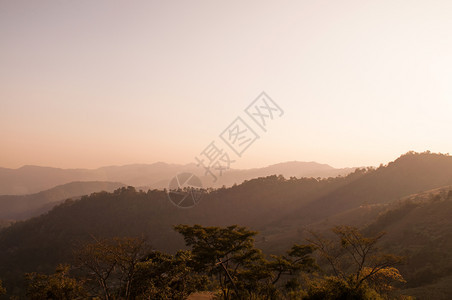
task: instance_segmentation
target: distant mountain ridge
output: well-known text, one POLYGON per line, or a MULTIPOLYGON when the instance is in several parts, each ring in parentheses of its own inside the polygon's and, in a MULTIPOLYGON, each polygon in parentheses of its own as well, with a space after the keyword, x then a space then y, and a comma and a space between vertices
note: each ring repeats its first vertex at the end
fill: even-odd
POLYGON ((212 187, 231 186, 235 183, 240 184, 245 180, 272 175, 282 175, 288 178, 293 176, 298 177, 335 177, 353 172, 355 168, 349 168, 337 169, 325 164, 321 164, 314 162, 299 162, 295 161, 272 165, 264 168, 244 169, 231 169, 224 172, 217 182, 213 182, 212 177, 205 175, 205 170, 193 163, 184 165, 178 164, 169 164, 161 162, 150 164, 135 164, 120 166, 109 166, 96 169, 64 169, 48 167, 32 166, 27 165, 17 169, 0 168, 0 195, 22 195, 35 193, 74 181, 97 181, 120 182, 131 186, 162 189, 168 187, 168 182, 179 173, 188 172, 193 173, 201 179, 204 187, 212 187))
POLYGON ((126 185, 115 182, 101 182, 95 181, 93 182, 73 182, 66 184, 57 186, 51 189, 34 194, 26 195, 0 195, 0 220, 20 220, 39 215, 46 212, 63 200, 71 198, 78 197, 96 192, 104 191, 111 192, 126 185))

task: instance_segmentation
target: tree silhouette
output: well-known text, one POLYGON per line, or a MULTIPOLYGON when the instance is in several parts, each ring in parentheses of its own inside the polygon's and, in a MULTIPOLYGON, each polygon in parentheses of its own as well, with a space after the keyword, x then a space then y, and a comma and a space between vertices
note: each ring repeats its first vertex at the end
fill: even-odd
POLYGON ((150 252, 151 248, 145 239, 141 238, 115 238, 99 240, 96 239, 94 243, 89 243, 84 245, 75 251, 75 256, 78 267, 85 271, 87 278, 92 282, 97 283, 95 287, 100 288, 101 292, 106 300, 120 297, 124 299, 130 299, 131 291, 131 285, 137 273, 137 266, 144 256, 150 252))
POLYGON ((404 281, 397 269, 393 267, 403 262, 403 258, 398 256, 381 252, 377 245, 379 241, 384 235, 384 233, 380 233, 373 237, 365 237, 357 228, 349 226, 336 226, 332 230, 337 239, 335 240, 329 240, 325 239, 317 233, 311 232, 312 238, 308 240, 317 250, 321 257, 330 267, 332 275, 339 280, 333 279, 334 282, 344 281, 352 291, 358 291, 364 285, 379 287, 380 290, 384 290, 382 281, 392 280, 400 282, 404 281))

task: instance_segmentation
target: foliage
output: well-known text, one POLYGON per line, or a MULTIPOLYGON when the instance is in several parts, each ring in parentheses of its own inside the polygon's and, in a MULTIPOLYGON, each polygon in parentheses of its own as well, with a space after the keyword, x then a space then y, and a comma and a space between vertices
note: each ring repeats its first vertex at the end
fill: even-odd
POLYGON ((193 258, 199 271, 208 275, 218 283, 222 292, 223 299, 252 299, 262 297, 276 297, 282 292, 278 288, 277 283, 284 276, 295 276, 302 272, 310 272, 317 267, 311 255, 314 250, 313 246, 295 245, 284 255, 277 256, 273 255, 270 260, 266 259, 260 249, 255 248, 254 243, 255 232, 236 225, 225 227, 204 227, 200 225, 189 226, 185 225, 179 225, 174 228, 183 235, 187 246, 192 247, 193 258))
POLYGON ((395 289, 395 284, 402 283, 406 283, 406 281, 400 273, 399 270, 393 267, 387 267, 382 269, 378 272, 376 272, 371 275, 373 269, 366 267, 363 271, 363 276, 370 275, 369 281, 369 285, 371 285, 375 290, 381 294, 386 294, 391 291, 395 289))
POLYGON ((144 238, 114 238, 112 239, 96 240, 94 243, 86 244, 75 251, 75 255, 78 267, 85 271, 86 276, 89 281, 95 283, 94 288, 97 294, 101 293, 104 299, 110 299, 119 298, 130 299, 131 295, 131 285, 137 273, 137 267, 140 261, 151 249, 144 238))
POLYGON ((192 247, 193 258, 196 264, 197 270, 203 272, 217 280, 219 284, 225 299, 230 299, 232 289, 237 297, 242 294, 247 290, 257 288, 257 283, 259 280, 271 276, 264 270, 257 267, 264 264, 262 252, 254 247, 254 236, 258 233, 236 225, 223 228, 217 227, 204 227, 200 225, 189 226, 187 225, 178 225, 174 229, 183 235, 187 246, 192 247))
POLYGON ((353 300, 378 300, 383 299, 379 294, 367 286, 367 284, 362 284, 358 287, 356 287, 356 284, 340 278, 335 276, 329 276, 311 283, 308 291, 308 295, 302 299, 313 300, 336 300, 340 299, 353 300))
POLYGON ((70 269, 70 265, 61 265, 57 267, 55 274, 49 275, 35 273, 29 273, 25 275, 28 282, 27 291, 27 298, 32 300, 51 299, 65 300, 82 299, 86 296, 82 282, 68 275, 70 269))
POLYGON ((357 228, 349 226, 336 226, 332 230, 336 236, 336 240, 326 240, 316 233, 312 233, 313 237, 310 241, 312 245, 316 247, 321 258, 329 265, 331 276, 326 279, 324 286, 326 291, 330 291, 334 288, 338 289, 338 293, 351 293, 352 297, 360 297, 367 293, 370 286, 381 292, 387 292, 393 289, 392 282, 405 282, 399 272, 394 266, 401 264, 403 260, 402 257, 381 252, 377 246, 378 241, 384 236, 384 232, 372 237, 365 237, 357 228))
POLYGON ((142 238, 126 238, 94 239, 94 242, 82 244, 74 252, 76 263, 75 269, 65 265, 59 266, 54 274, 48 275, 36 273, 27 274, 27 297, 31 299, 80 299, 84 298, 123 299, 184 300, 195 292, 208 290, 213 291, 220 289, 219 299, 234 299, 383 299, 379 296, 394 289, 393 282, 404 282, 403 277, 392 265, 400 261, 398 257, 378 252, 375 245, 382 235, 370 238, 362 235, 355 227, 334 227, 333 232, 338 236, 338 241, 322 239, 317 234, 310 245, 293 245, 285 254, 265 256, 254 244, 255 231, 236 225, 225 227, 207 227, 199 225, 177 225, 174 229, 182 234, 187 245, 192 250, 180 250, 174 255, 151 249, 146 240, 142 238), (326 272, 319 274, 320 269, 313 256, 316 251, 331 264, 332 275, 326 272))
POLYGON ((132 298, 141 299, 153 299, 157 300, 174 299, 174 300, 185 299, 192 293, 206 288, 208 281, 206 277, 195 272, 194 270, 191 252, 180 250, 174 255, 167 254, 159 251, 154 251, 144 258, 137 266, 137 275, 132 284, 132 298))

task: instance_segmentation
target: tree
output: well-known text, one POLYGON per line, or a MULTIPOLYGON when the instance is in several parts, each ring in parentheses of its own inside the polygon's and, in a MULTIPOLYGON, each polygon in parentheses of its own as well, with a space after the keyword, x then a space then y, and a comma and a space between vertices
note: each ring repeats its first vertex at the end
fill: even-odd
POLYGON ((380 233, 373 237, 365 237, 357 228, 349 226, 337 226, 332 229, 338 240, 327 240, 312 231, 313 238, 309 239, 311 243, 317 250, 321 257, 330 267, 332 275, 327 281, 337 287, 339 282, 343 289, 344 285, 353 293, 361 291, 363 287, 371 286, 376 287, 382 286, 378 283, 383 278, 392 278, 402 283, 403 279, 395 266, 403 262, 403 257, 381 252, 377 245, 379 241, 384 235, 384 233, 380 233), (400 277, 396 276, 397 273, 400 277))
POLYGON ((132 284, 132 297, 139 299, 152 299, 159 300, 170 299, 179 300, 186 299, 191 293, 205 289, 208 282, 207 277, 197 274, 194 269, 191 252, 180 250, 174 255, 172 255, 157 251, 151 253, 137 265, 137 275, 132 284))
POLYGON ((131 291, 131 285, 136 275, 138 263, 152 250, 145 239, 141 238, 128 238, 118 238, 99 240, 96 239, 94 243, 85 244, 75 252, 75 257, 78 265, 90 281, 96 283, 94 289, 101 293, 106 300, 120 297, 126 299, 130 299, 131 291))
POLYGON ((272 255, 274 261, 270 263, 277 274, 274 280, 274 284, 277 282, 281 275, 286 274, 291 275, 296 274, 302 271, 305 272, 311 272, 317 269, 318 267, 312 254, 316 248, 311 245, 301 245, 295 244, 288 252, 287 250, 287 255, 276 256, 272 255))
POLYGON ((27 292, 27 298, 34 300, 49 299, 62 300, 83 299, 86 295, 83 287, 83 283, 74 278, 68 276, 70 265, 59 265, 56 270, 55 274, 49 275, 35 273, 26 273, 26 280, 28 281, 27 292))
POLYGON ((186 225, 179 225, 174 228, 184 236, 186 244, 192 248, 193 258, 199 272, 203 272, 218 282, 224 299, 274 299, 281 292, 276 285, 283 276, 294 276, 301 272, 307 272, 315 269, 315 262, 311 255, 314 250, 312 246, 295 245, 288 251, 286 255, 274 256, 267 260, 260 249, 254 247, 254 236, 258 233, 236 225, 225 227, 203 227, 199 225, 190 226, 186 225))
POLYGON ((239 269, 248 266, 254 261, 262 259, 262 252, 254 247, 254 236, 258 233, 236 225, 222 228, 220 227, 203 227, 200 225, 188 226, 190 225, 177 225, 174 229, 183 235, 186 245, 192 247, 193 260, 195 261, 197 270, 204 272, 218 281, 223 294, 224 299, 230 299, 232 289, 237 297, 241 293, 237 284, 238 275, 244 271, 239 269))

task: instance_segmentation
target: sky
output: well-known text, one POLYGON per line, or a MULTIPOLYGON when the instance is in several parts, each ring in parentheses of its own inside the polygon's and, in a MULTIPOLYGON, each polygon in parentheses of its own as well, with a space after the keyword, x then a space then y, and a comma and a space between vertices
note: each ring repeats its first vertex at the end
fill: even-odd
POLYGON ((159 162, 176 163, 192 163, 212 142, 233 160, 232 168, 260 167, 284 161, 316 161, 338 167, 366 166, 384 164, 411 150, 447 153, 452 151, 451 129, 452 97, 452 1, 190 1, 62 1, 0 0, 0 167, 17 168, 27 164, 65 168, 96 168, 101 166, 159 162), (259 136, 239 158, 219 136, 239 116, 259 136), (244 111, 263 91, 284 111, 268 121, 265 133, 244 111))

